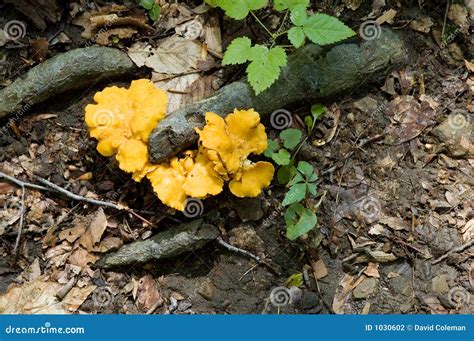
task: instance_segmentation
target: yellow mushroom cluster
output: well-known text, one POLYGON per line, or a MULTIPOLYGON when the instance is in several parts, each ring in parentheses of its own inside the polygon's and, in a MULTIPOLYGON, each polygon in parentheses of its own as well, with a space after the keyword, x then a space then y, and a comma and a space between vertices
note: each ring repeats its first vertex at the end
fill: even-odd
POLYGON ((260 115, 253 110, 237 110, 223 118, 214 113, 206 112, 206 124, 203 129, 195 129, 199 135, 198 150, 190 150, 165 162, 156 165, 149 163, 147 145, 148 137, 153 129, 165 115, 167 103, 167 96, 163 91, 157 88, 148 80, 133 81, 129 89, 110 87, 96 94, 94 100, 98 103, 86 106, 86 123, 90 130, 90 135, 98 140, 97 150, 104 156, 111 156, 115 155, 121 169, 127 172, 133 173, 133 180, 138 181, 145 177, 149 179, 156 194, 163 203, 178 210, 184 210, 188 198, 203 198, 219 194, 223 189, 224 184, 228 181, 230 192, 239 197, 254 197, 259 195, 263 189, 269 185, 274 175, 274 166, 268 162, 252 162, 247 158, 252 154, 261 154, 267 147, 267 138, 264 127, 260 122, 260 115))

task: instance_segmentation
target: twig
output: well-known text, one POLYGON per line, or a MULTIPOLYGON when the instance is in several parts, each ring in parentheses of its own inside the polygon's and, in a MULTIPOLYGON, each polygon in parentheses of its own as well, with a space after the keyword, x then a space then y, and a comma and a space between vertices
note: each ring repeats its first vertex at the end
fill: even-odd
POLYGON ((6 174, 2 172, 0 172, 0 178, 3 178, 19 186, 20 187, 26 187, 41 190, 47 191, 51 191, 52 190, 43 186, 38 185, 31 183, 22 181, 6 174))
POLYGON ((57 292, 55 296, 61 301, 63 300, 75 285, 77 281, 77 277, 73 277, 57 292))
POLYGON ((51 188, 56 191, 61 193, 70 198, 74 200, 79 201, 90 203, 95 205, 107 207, 112 208, 118 210, 127 210, 128 208, 124 206, 119 205, 109 202, 102 201, 94 199, 84 197, 73 193, 47 180, 38 176, 35 176, 39 182, 51 188))
POLYGON ((259 263, 261 262, 261 258, 258 256, 248 251, 241 249, 226 242, 219 236, 217 239, 218 244, 222 246, 232 252, 238 253, 245 256, 253 259, 259 263))
POLYGON ((466 249, 474 245, 474 240, 472 240, 458 247, 452 249, 448 252, 440 257, 433 261, 432 262, 433 265, 438 263, 451 256, 452 254, 464 251, 466 249))
POLYGON ((15 256, 16 257, 21 238, 24 221, 25 205, 24 200, 25 202, 25 186, 21 186, 22 191, 21 198, 20 223, 18 228, 18 232, 13 252, 15 256))

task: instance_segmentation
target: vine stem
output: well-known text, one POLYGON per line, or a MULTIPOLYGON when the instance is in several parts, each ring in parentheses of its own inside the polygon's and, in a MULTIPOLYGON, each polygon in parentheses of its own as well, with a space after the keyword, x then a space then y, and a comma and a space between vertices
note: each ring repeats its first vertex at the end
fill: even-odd
POLYGON ((260 26, 269 34, 272 39, 274 39, 274 35, 256 15, 253 11, 250 11, 251 14, 260 26))

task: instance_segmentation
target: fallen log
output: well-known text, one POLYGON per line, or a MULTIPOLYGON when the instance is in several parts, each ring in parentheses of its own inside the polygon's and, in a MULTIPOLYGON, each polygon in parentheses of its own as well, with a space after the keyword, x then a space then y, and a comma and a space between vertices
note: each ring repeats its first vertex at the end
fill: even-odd
POLYGON ((233 111, 234 108, 253 108, 265 118, 275 110, 286 108, 295 103, 310 103, 316 100, 327 99, 354 89, 368 81, 386 74, 389 69, 406 63, 408 58, 407 48, 401 36, 388 29, 383 29, 378 38, 360 43, 346 43, 332 47, 329 51, 315 45, 309 45, 298 50, 289 57, 288 63, 277 82, 257 97, 245 79, 226 85, 209 98, 198 102, 169 114, 155 129, 150 137, 149 144, 150 160, 156 163, 168 158, 182 151, 196 142, 198 137, 194 130, 195 127, 201 127, 204 123, 204 113, 208 111, 215 112, 223 116, 233 111))
POLYGON ((16 116, 20 116, 26 112, 33 106, 61 93, 84 87, 98 82, 103 79, 122 77, 134 73, 137 69, 125 52, 112 48, 96 46, 76 49, 57 55, 34 67, 23 76, 18 78, 11 84, 0 91, 0 119, 16 112, 16 116))
POLYGON ((137 262, 142 263, 152 260, 157 260, 169 258, 177 256, 187 252, 191 252, 199 249, 209 242, 217 238, 219 233, 217 228, 209 224, 204 223, 202 219, 198 219, 189 223, 181 224, 166 231, 158 233, 152 237, 144 241, 138 241, 124 246, 116 252, 107 255, 95 264, 101 268, 110 268, 132 264, 137 262))

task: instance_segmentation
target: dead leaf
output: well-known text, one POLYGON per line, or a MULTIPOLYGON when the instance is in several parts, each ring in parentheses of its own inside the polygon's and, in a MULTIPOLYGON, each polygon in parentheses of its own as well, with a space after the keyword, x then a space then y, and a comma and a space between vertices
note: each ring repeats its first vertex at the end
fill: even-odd
POLYGON ((99 208, 97 211, 95 216, 86 232, 82 235, 79 241, 80 245, 84 246, 87 251, 92 251, 100 242, 103 234, 107 226, 107 219, 104 212, 102 208, 99 208))
POLYGON ((136 65, 140 67, 145 66, 151 68, 158 73, 178 75, 195 71, 200 70, 198 63, 212 57, 203 53, 204 46, 198 41, 193 41, 176 36, 173 36, 159 41, 157 48, 152 48, 149 44, 139 43, 134 44, 128 51, 128 55, 136 65))
POLYGON ((33 59, 38 62, 41 62, 46 59, 49 51, 49 43, 47 39, 41 38, 39 39, 32 40, 30 44, 33 50, 33 59))
POLYGON ((454 22, 457 25, 462 28, 464 28, 468 27, 468 11, 463 5, 455 3, 457 4, 452 4, 449 9, 448 16, 448 18, 454 22))
POLYGON ((104 253, 112 250, 116 250, 120 248, 123 244, 122 239, 117 237, 106 237, 100 244, 98 248, 97 252, 104 253))
POLYGON ((81 289, 73 288, 60 303, 55 294, 63 287, 59 283, 47 281, 39 277, 36 281, 10 287, 6 293, 0 296, 0 314, 69 314, 75 312, 80 305, 85 301, 91 292, 95 289, 95 285, 90 285, 81 289))
POLYGON ((396 260, 398 258, 392 253, 388 253, 381 251, 370 251, 368 252, 371 257, 378 262, 388 262, 396 260))
POLYGON ((139 308, 143 311, 147 311, 158 302, 162 300, 158 288, 157 284, 151 275, 147 275, 143 277, 138 281, 137 296, 137 304, 139 308))
POLYGON ((418 101, 412 96, 399 96, 390 103, 388 112, 391 116, 392 124, 386 130, 388 141, 396 145, 406 142, 416 137, 423 132, 425 128, 436 123, 434 119, 435 113, 432 102, 425 100, 418 101))
POLYGON ((323 260, 321 259, 316 262, 312 264, 313 272, 316 279, 320 279, 326 277, 328 273, 327 269, 323 260))
POLYGON ((73 223, 74 227, 67 229, 64 230, 59 233, 59 238, 61 241, 66 240, 70 243, 74 243, 77 239, 81 237, 87 229, 87 218, 80 216, 76 216, 73 221, 73 223))
POLYGON ((474 240, 474 219, 472 219, 468 221, 462 229, 461 232, 462 233, 464 242, 468 242, 472 240, 474 240))
POLYGON ((368 277, 361 276, 356 280, 354 276, 347 274, 346 273, 341 280, 337 289, 334 296, 332 305, 333 311, 337 314, 351 313, 351 308, 348 302, 351 293, 353 289, 368 277))
POLYGON ((380 275, 378 270, 379 266, 379 264, 377 263, 369 262, 368 265, 367 269, 364 272, 364 274, 370 277, 379 278, 380 278, 380 275))
POLYGON ((68 261, 71 265, 75 265, 80 267, 83 269, 87 268, 89 264, 94 264, 99 258, 86 250, 80 247, 75 250, 74 250, 70 256, 69 255, 68 261))
POLYGON ((424 295, 422 298, 424 302, 429 308, 431 312, 431 314, 447 314, 448 312, 442 305, 439 300, 436 296, 424 295))
POLYGON ((379 220, 380 224, 384 224, 397 231, 401 230, 405 230, 407 229, 407 225, 403 220, 403 219, 396 217, 384 217, 379 220))
MULTIPOLYGON (((465 65, 467 69, 471 72, 474 72, 474 62, 468 61, 469 60, 464 60, 465 65)), ((471 85, 469 83, 473 84, 471 83, 473 82, 469 79, 467 80, 471 82, 466 82, 469 84, 467 85, 471 85)))
POLYGON ((429 17, 424 17, 417 20, 414 20, 410 22, 410 28, 416 31, 424 33, 429 33, 431 28, 434 24, 432 19, 429 17))

